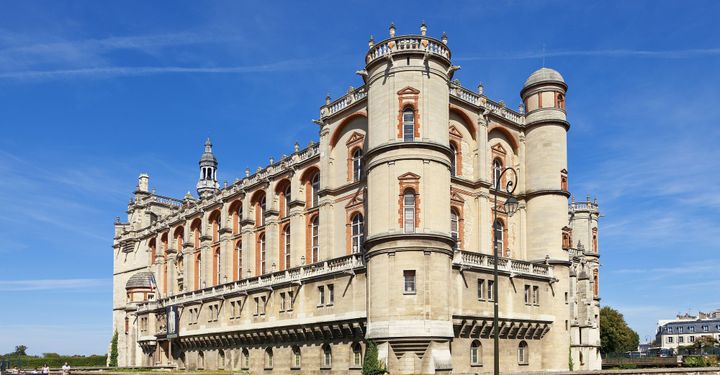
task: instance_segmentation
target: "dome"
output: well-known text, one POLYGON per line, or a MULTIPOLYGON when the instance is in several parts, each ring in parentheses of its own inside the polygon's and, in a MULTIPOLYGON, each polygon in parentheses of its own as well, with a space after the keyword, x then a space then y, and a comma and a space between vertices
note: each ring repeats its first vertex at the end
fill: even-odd
POLYGON ((531 74, 524 84, 523 89, 542 83, 559 83, 564 86, 566 85, 564 79, 560 73, 553 69, 543 67, 531 74))
POLYGON ((149 289, 154 289, 154 273, 147 271, 142 271, 144 272, 139 272, 130 277, 126 284, 126 289, 144 288, 149 289))

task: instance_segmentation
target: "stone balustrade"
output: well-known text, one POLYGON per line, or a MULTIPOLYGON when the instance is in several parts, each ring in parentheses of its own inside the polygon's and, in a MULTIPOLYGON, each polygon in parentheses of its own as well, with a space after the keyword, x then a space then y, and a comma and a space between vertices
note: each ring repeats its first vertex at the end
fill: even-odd
POLYGON ((229 294, 243 294, 262 289, 272 288, 278 285, 307 281, 312 279, 340 273, 353 272, 357 270, 364 269, 365 265, 363 254, 350 255, 302 266, 236 281, 211 287, 170 296, 156 300, 138 304, 138 312, 148 312, 169 305, 184 304, 198 302, 204 300, 223 297, 229 294))
POLYGON ((396 37, 384 40, 376 44, 372 45, 366 55, 366 65, 374 61, 397 52, 405 52, 414 51, 440 56, 449 61, 451 57, 450 49, 442 42, 436 39, 425 36, 414 36, 413 35, 396 37))
POLYGON ((349 90, 345 95, 326 105, 322 107, 321 112, 321 117, 324 118, 338 113, 347 108, 353 104, 366 98, 367 96, 367 91, 365 86, 361 86, 360 88, 354 89, 349 90))
MULTIPOLYGON (((502 257, 498 257, 498 271, 503 274, 508 274, 520 276, 530 276, 536 278, 541 278, 550 280, 554 278, 551 266, 545 264, 530 262, 502 257)), ((461 251, 456 251, 452 263, 461 267, 474 268, 484 270, 493 271, 494 259, 491 255, 473 252, 461 251)))
POLYGON ((474 106, 488 109, 497 115, 516 124, 521 125, 525 125, 525 119, 524 115, 506 108, 504 105, 493 101, 484 96, 456 84, 450 86, 450 95, 454 97, 462 100, 474 106))
POLYGON ((574 201, 569 204, 569 209, 571 212, 582 211, 598 212, 599 209, 596 201, 591 201, 588 196, 588 201, 576 202, 574 201))

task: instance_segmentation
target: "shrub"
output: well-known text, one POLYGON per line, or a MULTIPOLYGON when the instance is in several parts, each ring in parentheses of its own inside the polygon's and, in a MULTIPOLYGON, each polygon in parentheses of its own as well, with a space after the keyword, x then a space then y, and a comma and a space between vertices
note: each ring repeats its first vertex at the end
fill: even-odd
POLYGON ((382 375, 387 373, 385 366, 378 358, 378 350, 376 345, 372 340, 368 340, 362 371, 362 375, 382 375))
POLYGON ((118 365, 118 335, 117 331, 115 331, 111 341, 111 347, 109 355, 109 361, 107 365, 110 367, 117 367, 118 365))

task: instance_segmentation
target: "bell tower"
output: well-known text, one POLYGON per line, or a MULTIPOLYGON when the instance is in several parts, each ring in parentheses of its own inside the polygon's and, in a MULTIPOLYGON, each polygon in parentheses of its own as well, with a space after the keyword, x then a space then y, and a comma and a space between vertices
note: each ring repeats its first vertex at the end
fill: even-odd
POLYGON ((200 175, 199 180, 196 186, 198 194, 201 198, 205 198, 211 196, 216 193, 219 187, 217 180, 217 167, 218 163, 212 151, 212 144, 209 137, 205 143, 204 147, 205 147, 204 151, 199 162, 200 170, 200 175))
POLYGON ((446 35, 438 40, 426 35, 427 28, 423 22, 419 35, 396 36, 395 25, 390 25, 389 38, 377 43, 370 39, 364 74, 368 91, 368 149, 366 156, 368 199, 368 224, 366 241, 368 286, 368 324, 367 337, 378 344, 381 359, 386 362, 391 373, 433 373, 451 368, 450 345, 453 335, 448 287, 451 276, 452 248, 453 241, 450 232, 450 163, 452 152, 449 146, 448 124, 449 120, 449 82, 456 67, 452 67, 446 35))

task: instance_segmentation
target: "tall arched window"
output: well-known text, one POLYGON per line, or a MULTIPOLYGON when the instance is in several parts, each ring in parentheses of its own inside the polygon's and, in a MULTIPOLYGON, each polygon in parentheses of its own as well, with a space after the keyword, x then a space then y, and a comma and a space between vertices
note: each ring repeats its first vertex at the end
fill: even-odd
POLYGON ((352 159, 353 177, 353 181, 358 181, 361 179, 362 175, 362 149, 358 148, 353 152, 352 159))
POLYGON ((203 283, 202 276, 202 261, 201 254, 197 253, 195 260, 195 289, 197 289, 201 288, 203 283))
POLYGON ((259 205, 259 218, 260 226, 264 226, 265 224, 266 203, 266 196, 264 195, 260 198, 259 205))
POLYGON ((404 232, 407 233, 414 233, 416 220, 415 213, 416 213, 415 204, 416 204, 415 193, 412 189, 407 189, 403 194, 403 210, 404 232))
POLYGON ((215 242, 219 241, 220 217, 220 213, 218 212, 214 212, 210 218, 211 227, 212 233, 212 241, 215 242))
POLYGON ((355 342, 352 346, 352 356, 351 363, 353 368, 358 368, 362 366, 362 348, 360 344, 355 342))
POLYGON ((505 251, 504 246, 504 225, 502 221, 498 219, 495 223, 494 228, 495 233, 494 234, 495 245, 497 252, 499 256, 503 256, 505 251))
POLYGON ((264 367, 267 369, 272 369, 273 365, 273 352, 272 348, 267 347, 265 351, 265 356, 264 367))
POLYGON ((242 258, 242 241, 238 241, 236 245, 235 259, 236 265, 235 270, 236 268, 236 280, 238 280, 242 279, 242 269, 243 265, 242 258))
POLYGON ((289 224, 284 227, 283 234, 284 245, 283 252, 285 270, 291 268, 291 235, 290 226, 289 224))
POLYGON ((481 343, 477 340, 474 340, 471 345, 470 350, 470 358, 471 366, 478 366, 482 365, 482 347, 481 343))
POLYGON ((150 265, 154 265, 156 260, 155 259, 157 255, 156 244, 156 242, 154 238, 153 240, 151 240, 149 245, 150 251, 150 257, 149 261, 150 265))
POLYGON ((311 263, 319 262, 319 216, 317 215, 312 219, 311 230, 312 241, 311 256, 312 256, 311 263))
POLYGON ((292 347, 292 352, 293 356, 291 369, 297 369, 301 368, 301 352, 300 348, 296 345, 292 347))
POLYGON ((249 350, 245 348, 242 351, 242 363, 241 365, 242 369, 249 369, 250 360, 249 359, 249 350))
POLYGON ((521 341, 518 346, 518 364, 522 365, 526 365, 529 363, 529 359, 528 346, 526 342, 527 341, 521 341))
POLYGON ((450 143, 450 148, 452 152, 452 154, 450 162, 450 168, 451 176, 456 176, 457 155, 457 149, 454 143, 450 143))
POLYGON ((266 272, 266 246, 265 235, 264 233, 259 235, 258 242, 259 256, 260 270, 260 274, 265 274, 266 272))
POLYGON ((332 352, 331 348, 329 344, 324 344, 322 347, 323 352, 323 356, 322 367, 325 368, 331 368, 332 366, 332 352))
POLYGON ((291 186, 292 185, 288 184, 285 189, 284 192, 284 202, 285 208, 284 206, 285 212, 285 217, 289 216, 290 212, 291 192, 291 186))
POLYGON ((407 107, 403 112, 403 142, 410 142, 414 141, 415 118, 415 114, 413 108, 407 107))
POLYGON ((451 209, 450 218, 451 216, 451 236, 454 242, 453 247, 454 249, 458 249, 460 247, 459 228, 459 216, 456 210, 455 209, 451 209))
POLYGON ((361 253, 363 245, 364 225, 364 219, 362 214, 356 213, 352 218, 352 230, 351 245, 352 253, 361 253))
POLYGON ((221 274, 222 267, 220 250, 221 249, 217 248, 214 253, 214 272, 215 270, 214 279, 214 284, 217 285, 222 283, 221 274))
POLYGON ((318 204, 319 197, 320 183, 320 175, 319 173, 315 173, 311 179, 312 199, 312 207, 316 207, 318 204))
POLYGON ((497 189, 501 189, 500 184, 501 183, 500 178, 503 168, 501 161, 499 159, 495 159, 493 162, 493 187, 497 189))

